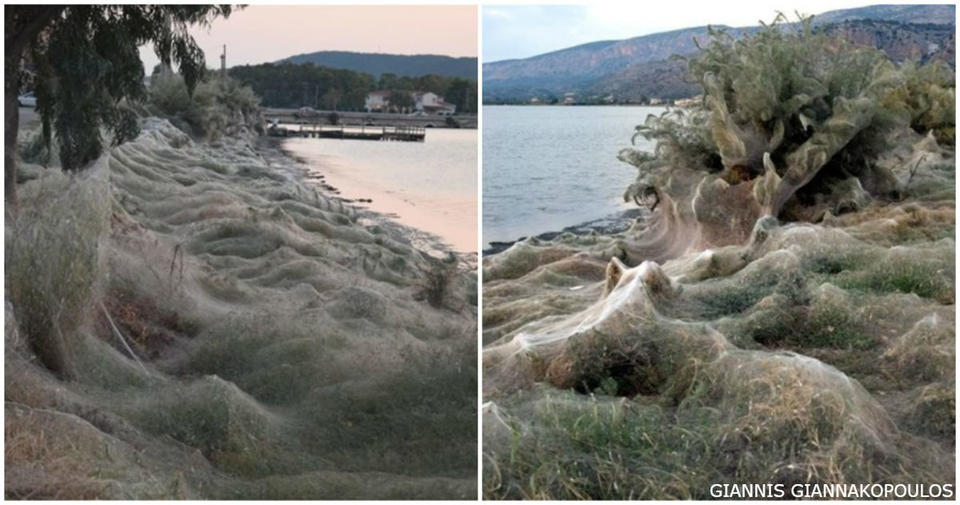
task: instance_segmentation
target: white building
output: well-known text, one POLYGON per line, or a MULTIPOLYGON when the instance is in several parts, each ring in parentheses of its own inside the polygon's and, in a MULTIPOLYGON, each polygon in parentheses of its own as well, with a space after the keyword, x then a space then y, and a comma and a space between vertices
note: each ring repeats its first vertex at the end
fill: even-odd
MULTIPOLYGON (((414 103, 413 109, 424 114, 451 115, 456 112, 456 106, 443 100, 443 98, 431 92, 409 92, 414 103)), ((368 93, 366 98, 364 107, 367 112, 386 112, 390 110, 390 96, 393 92, 389 90, 379 90, 368 93)))
POLYGON ((691 107, 703 101, 703 96, 704 95, 700 94, 694 97, 674 100, 673 105, 679 108, 686 108, 691 107))
POLYGON ((431 92, 413 92, 413 96, 416 110, 428 114, 451 115, 455 113, 456 109, 455 105, 444 101, 443 98, 431 92))
POLYGON ((389 97, 392 91, 386 90, 369 92, 365 100, 365 110, 368 112, 376 112, 385 111, 389 106, 389 97))

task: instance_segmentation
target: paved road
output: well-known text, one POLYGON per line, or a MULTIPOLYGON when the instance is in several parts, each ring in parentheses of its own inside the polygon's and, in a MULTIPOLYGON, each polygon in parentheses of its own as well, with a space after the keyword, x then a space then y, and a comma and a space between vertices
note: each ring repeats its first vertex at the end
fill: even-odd
POLYGON ((19 128, 22 130, 28 127, 32 128, 33 126, 39 127, 39 117, 34 108, 20 107, 19 110, 19 128))

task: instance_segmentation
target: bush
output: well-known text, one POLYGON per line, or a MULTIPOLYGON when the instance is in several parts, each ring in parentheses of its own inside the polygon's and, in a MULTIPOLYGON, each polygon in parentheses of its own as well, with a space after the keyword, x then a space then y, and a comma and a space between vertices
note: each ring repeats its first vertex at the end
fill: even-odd
POLYGON ((110 200, 107 185, 106 161, 102 159, 92 169, 76 177, 53 170, 34 183, 24 186, 22 208, 7 224, 5 261, 7 292, 15 308, 22 333, 43 363, 52 371, 72 376, 70 351, 74 346, 74 331, 88 315, 100 273, 100 241, 109 228, 110 200))
POLYGON ((443 307, 446 301, 453 282, 457 274, 457 258, 451 254, 444 259, 440 260, 433 258, 429 258, 430 268, 424 271, 425 280, 422 285, 422 292, 429 304, 435 308, 443 307))
MULTIPOLYGON (((675 182, 677 168, 715 175, 733 186, 748 181, 753 186, 746 195, 706 205, 746 206, 743 196, 755 199, 761 213, 777 215, 799 190, 809 185, 813 192, 829 194, 831 185, 853 175, 873 194, 891 191, 892 174, 870 163, 890 147, 887 135, 901 128, 934 129, 939 138, 949 138, 954 124, 953 83, 950 73, 935 64, 918 68, 910 63, 897 68, 879 49, 856 47, 842 40, 811 31, 811 18, 804 18, 795 32, 780 27, 782 16, 756 33, 737 40, 722 30, 710 30, 711 40, 689 63, 690 76, 704 88, 705 99, 686 111, 671 110, 658 117, 651 115, 635 134, 657 142, 654 155, 631 150, 622 151, 620 159, 639 168, 639 179, 626 191, 625 200, 640 201, 652 190, 683 202, 691 199, 690 189, 700 181, 675 182)), ((730 216, 731 207, 718 212, 730 216)))
POLYGON ((230 78, 224 79, 214 76, 209 76, 198 85, 192 97, 188 93, 183 77, 170 71, 162 71, 153 76, 148 95, 148 107, 151 111, 168 117, 176 124, 183 120, 189 128, 188 133, 210 139, 215 139, 222 135, 234 135, 241 132, 242 128, 255 129, 259 126, 259 99, 250 88, 230 78))
MULTIPOLYGON (((46 166, 51 162, 51 151, 50 147, 40 132, 32 132, 26 135, 26 139, 22 139, 19 143, 17 151, 23 161, 27 163, 34 163, 46 166)), ((18 182, 25 182, 18 178, 18 182)))
POLYGON ((921 67, 912 62, 907 62, 901 69, 905 82, 884 97, 885 106, 894 109, 899 109, 909 120, 910 125, 917 133, 925 134, 932 130, 939 144, 947 146, 953 145, 955 140, 955 81, 953 69, 941 62, 935 62, 921 67))
POLYGON ((167 116, 175 116, 183 113, 190 109, 192 101, 182 76, 167 69, 153 75, 148 90, 148 102, 155 111, 167 116))

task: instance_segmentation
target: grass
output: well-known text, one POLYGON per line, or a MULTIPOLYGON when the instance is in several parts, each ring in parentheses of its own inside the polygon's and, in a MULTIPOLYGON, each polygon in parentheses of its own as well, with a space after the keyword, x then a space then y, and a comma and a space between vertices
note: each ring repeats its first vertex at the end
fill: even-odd
POLYGON ((949 380, 928 385, 921 388, 911 405, 907 426, 916 432, 955 447, 956 442, 954 438, 956 421, 955 414, 956 409, 955 386, 955 381, 949 380))
POLYGON ((875 339, 866 333, 856 316, 856 311, 851 305, 833 297, 829 297, 814 303, 812 307, 808 309, 804 317, 798 321, 799 325, 786 341, 801 348, 822 348, 855 349, 864 350, 874 348, 877 343, 875 339))
POLYGON ((954 286, 951 281, 953 273, 951 268, 938 265, 906 261, 883 263, 870 268, 864 272, 841 281, 844 288, 857 289, 878 293, 889 293, 893 292, 912 293, 925 298, 933 299, 940 303, 947 304, 953 303, 955 298, 954 286))
POLYGON ((108 160, 72 177, 53 171, 23 185, 21 211, 7 222, 5 266, 10 320, 17 319, 19 339, 11 333, 7 344, 25 343, 6 356, 8 416, 11 403, 31 403, 83 427, 74 438, 61 438, 41 452, 42 438, 10 433, 8 450, 36 452, 8 456, 6 488, 10 497, 135 498, 370 498, 446 498, 468 496, 476 486, 476 308, 468 303, 469 274, 452 268, 436 288, 442 311, 414 298, 431 265, 394 228, 384 228, 376 237, 357 224, 353 210, 304 186, 293 176, 299 168, 267 151, 255 151, 242 135, 213 144, 192 140, 169 124, 154 118, 145 120, 142 137, 113 149, 108 160), (143 363, 132 360, 105 313, 143 363), (57 475, 46 471, 65 460, 76 464, 57 475))
MULTIPOLYGON (((654 154, 625 150, 620 159, 638 167, 638 177, 623 197, 637 201, 654 190, 662 204, 642 226, 583 245, 559 241, 522 242, 484 262, 484 312, 500 338, 491 350, 485 389, 483 494, 486 499, 709 499, 709 484, 943 484, 955 479, 955 335, 954 152, 909 129, 924 123, 948 140, 953 133, 953 84, 949 71, 933 66, 894 65, 881 52, 852 46, 808 30, 810 19, 781 32, 778 19, 749 38, 735 38, 719 30, 688 63, 706 98, 686 109, 649 117, 635 134, 657 143, 654 154), (570 263, 624 256, 634 265, 656 259, 680 288, 672 298, 646 297, 647 288, 545 312, 556 291, 554 279, 537 273, 553 268, 561 251, 570 263), (731 273, 699 270, 705 249, 733 253, 731 273), (757 240, 743 243, 753 225, 757 240), (782 221, 767 228, 766 214, 782 221), (525 359, 500 358, 511 351, 525 359)), ((589 293, 602 290, 603 284, 592 280, 589 293)))
POLYGON ((57 172, 51 172, 24 191, 21 211, 8 222, 5 263, 7 295, 17 310, 16 314, 22 334, 43 363, 53 371, 69 376, 73 373, 68 355, 71 351, 73 331, 87 318, 88 308, 101 276, 100 243, 108 228, 109 205, 100 196, 106 184, 106 167, 100 165, 79 176, 71 176, 57 172))
POLYGON ((421 291, 428 303, 435 308, 441 308, 448 300, 452 285, 457 275, 457 260, 455 256, 451 254, 446 258, 442 260, 429 258, 430 266, 424 273, 425 278, 422 284, 421 291))
POLYGON ((709 449, 705 441, 676 423, 671 413, 656 405, 636 405, 602 397, 586 401, 567 401, 564 394, 546 397, 535 411, 524 414, 537 432, 513 432, 507 453, 485 451, 485 499, 585 499, 601 496, 611 499, 694 499, 697 482, 705 483, 715 475, 712 471, 698 476, 700 465, 696 463, 709 449))
MULTIPOLYGON (((584 394, 596 393, 617 396, 653 395, 661 393, 674 370, 660 368, 665 361, 661 355, 667 350, 659 348, 649 333, 641 337, 634 335, 616 337, 596 332, 573 344, 560 360, 563 365, 558 367, 556 362, 548 373, 548 380, 564 388, 570 388, 584 394)), ((637 329, 641 332, 657 332, 657 328, 637 329)))
MULTIPOLYGON (((498 414, 484 416, 484 498, 491 499, 707 499, 710 483, 757 483, 948 482, 953 472, 953 430, 953 320, 940 314, 941 303, 952 301, 952 278, 941 273, 953 251, 947 242, 888 249, 819 228, 792 243, 772 235, 772 250, 734 275, 684 283, 678 297, 648 307, 644 298, 603 311, 609 319, 604 332, 572 330, 568 338, 542 350, 526 349, 528 361, 515 360, 514 367, 531 367, 543 382, 513 392, 499 380, 488 395, 498 414), (712 354, 706 342, 693 336, 708 335, 712 326, 736 346, 712 354), (901 397, 911 400, 898 407, 901 397)), ((514 281, 498 281, 495 300, 484 309, 505 328, 525 316, 516 307, 535 307, 551 298, 540 277, 530 276, 514 281)), ((569 310, 560 328, 575 328, 583 316, 569 310)), ((518 331, 538 332, 554 326, 544 321, 518 331)), ((521 371, 492 368, 487 372, 508 378, 521 371)))

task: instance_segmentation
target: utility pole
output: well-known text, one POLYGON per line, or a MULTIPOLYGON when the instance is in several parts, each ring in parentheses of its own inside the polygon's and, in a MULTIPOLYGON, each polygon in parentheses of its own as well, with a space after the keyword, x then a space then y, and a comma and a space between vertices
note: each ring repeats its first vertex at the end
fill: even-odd
POLYGON ((223 51, 221 57, 220 55, 221 63, 221 79, 225 79, 226 77, 226 46, 224 43, 223 47, 223 51))

